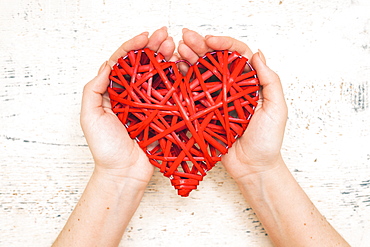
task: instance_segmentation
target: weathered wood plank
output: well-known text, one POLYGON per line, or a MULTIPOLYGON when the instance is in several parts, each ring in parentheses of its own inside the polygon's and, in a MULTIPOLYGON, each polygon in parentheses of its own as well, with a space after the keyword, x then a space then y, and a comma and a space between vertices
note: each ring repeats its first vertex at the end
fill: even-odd
MULTIPOLYGON (((289 108, 289 117, 283 151, 286 162, 299 182, 325 216, 353 246, 369 246, 370 238, 370 126, 369 94, 370 62, 370 7, 366 0, 348 1, 342 0, 314 2, 304 1, 235 1, 231 7, 229 2, 201 1, 102 1, 92 4, 88 0, 28 1, 2 1, 0 12, 0 246, 47 246, 51 244, 64 224, 87 183, 93 167, 93 162, 79 125, 80 99, 83 85, 95 75, 98 67, 125 40, 146 30, 152 31, 166 25, 176 41, 181 40, 181 27, 193 28, 202 34, 227 35, 242 39, 255 50, 259 48, 263 50, 270 66, 278 72, 282 79, 289 108)), ((236 185, 220 164, 209 173, 196 191, 188 198, 179 198, 167 179, 157 171, 145 193, 143 201, 123 237, 121 246, 170 246, 175 242, 179 246, 271 246, 262 226, 242 197, 236 185)))

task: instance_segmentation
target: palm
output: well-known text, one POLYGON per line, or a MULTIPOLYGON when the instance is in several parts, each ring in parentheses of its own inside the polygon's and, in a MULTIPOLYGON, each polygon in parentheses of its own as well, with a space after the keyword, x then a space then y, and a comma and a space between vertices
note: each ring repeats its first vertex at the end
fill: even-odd
POLYGON ((134 149, 138 147, 137 143, 130 139, 124 126, 117 118, 109 107, 107 107, 110 103, 108 98, 106 95, 103 99, 103 112, 87 125, 85 132, 88 132, 87 136, 92 137, 88 139, 90 148, 94 150, 94 155, 100 164, 104 164, 108 168, 115 168, 113 167, 125 168, 130 162, 130 157, 134 149))
POLYGON ((251 173, 258 172, 265 168, 263 164, 269 164, 274 163, 275 159, 279 156, 280 148, 281 144, 276 139, 271 131, 276 128, 276 122, 263 107, 263 102, 260 102, 258 107, 255 112, 248 127, 245 132, 234 144, 229 150, 227 154, 223 156, 222 161, 232 177, 237 178, 242 177, 251 173), (245 164, 249 165, 248 169, 245 169, 245 164))

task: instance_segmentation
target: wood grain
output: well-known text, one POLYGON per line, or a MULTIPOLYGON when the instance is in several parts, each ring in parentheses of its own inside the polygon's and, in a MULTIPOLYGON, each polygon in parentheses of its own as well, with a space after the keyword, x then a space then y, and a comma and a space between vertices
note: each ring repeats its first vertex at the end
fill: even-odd
MULTIPOLYGON (((93 162, 79 125, 79 116, 82 88, 95 74, 100 65, 122 42, 143 31, 153 31, 165 24, 176 41, 181 40, 181 28, 187 27, 205 34, 233 36, 248 43, 253 50, 261 49, 267 57, 268 65, 278 72, 282 80, 289 109, 289 118, 283 150, 285 161, 301 185, 330 223, 354 246, 369 246, 370 240, 370 115, 369 104, 370 52, 370 6, 367 0, 303 1, 274 0, 221 2, 210 1, 176 1, 170 0, 148 1, 139 0, 90 2, 86 0, 69 1, 65 0, 49 1, 3 0, 0 11, 0 246, 50 246, 63 226, 86 185, 93 167, 93 162)), ((188 198, 179 198, 167 179, 157 171, 150 182, 142 202, 122 240, 121 246, 190 246, 271 246, 265 231, 251 209, 245 202, 234 182, 219 163, 205 178, 197 190, 188 198)))

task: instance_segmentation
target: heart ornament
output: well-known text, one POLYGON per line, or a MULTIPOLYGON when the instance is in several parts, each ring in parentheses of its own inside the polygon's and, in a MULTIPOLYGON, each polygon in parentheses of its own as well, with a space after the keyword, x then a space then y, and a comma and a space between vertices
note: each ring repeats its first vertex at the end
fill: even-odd
POLYGON ((196 64, 191 65, 186 61, 170 62, 165 60, 163 55, 146 48, 141 50, 131 51, 124 57, 119 59, 117 64, 113 68, 110 75, 111 82, 108 91, 113 111, 125 126, 131 138, 136 140, 149 159, 152 164, 160 169, 164 176, 169 177, 173 186, 178 190, 178 194, 185 197, 194 190, 209 170, 213 168, 216 164, 232 145, 244 132, 247 127, 257 105, 259 85, 259 81, 253 69, 246 58, 235 52, 231 52, 226 50, 210 52, 198 60, 196 64), (187 62, 190 67, 185 76, 178 70, 177 62, 187 62))

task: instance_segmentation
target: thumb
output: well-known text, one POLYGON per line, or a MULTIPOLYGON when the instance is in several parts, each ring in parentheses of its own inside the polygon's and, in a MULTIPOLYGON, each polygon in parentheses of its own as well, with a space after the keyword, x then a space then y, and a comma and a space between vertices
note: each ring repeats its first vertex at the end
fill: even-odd
POLYGON ((106 63, 103 63, 98 72, 98 74, 89 84, 91 83, 92 85, 91 89, 95 92, 100 94, 104 94, 106 91, 110 81, 109 80, 109 75, 111 71, 111 67, 108 65, 108 61, 104 62, 106 63))
POLYGON ((98 75, 100 75, 106 67, 106 66, 108 62, 106 60, 101 66, 98 71, 98 75))
POLYGON ((92 80, 86 84, 83 91, 81 115, 96 113, 103 113, 104 111, 102 107, 103 95, 107 90, 109 83, 109 76, 111 69, 106 61, 101 67, 97 76, 92 80))
POLYGON ((266 65, 265 58, 261 51, 259 51, 253 55, 251 59, 251 63, 252 67, 256 70, 262 89, 263 99, 263 103, 265 107, 270 103, 281 106, 286 108, 286 105, 282 87, 279 76, 266 65))

